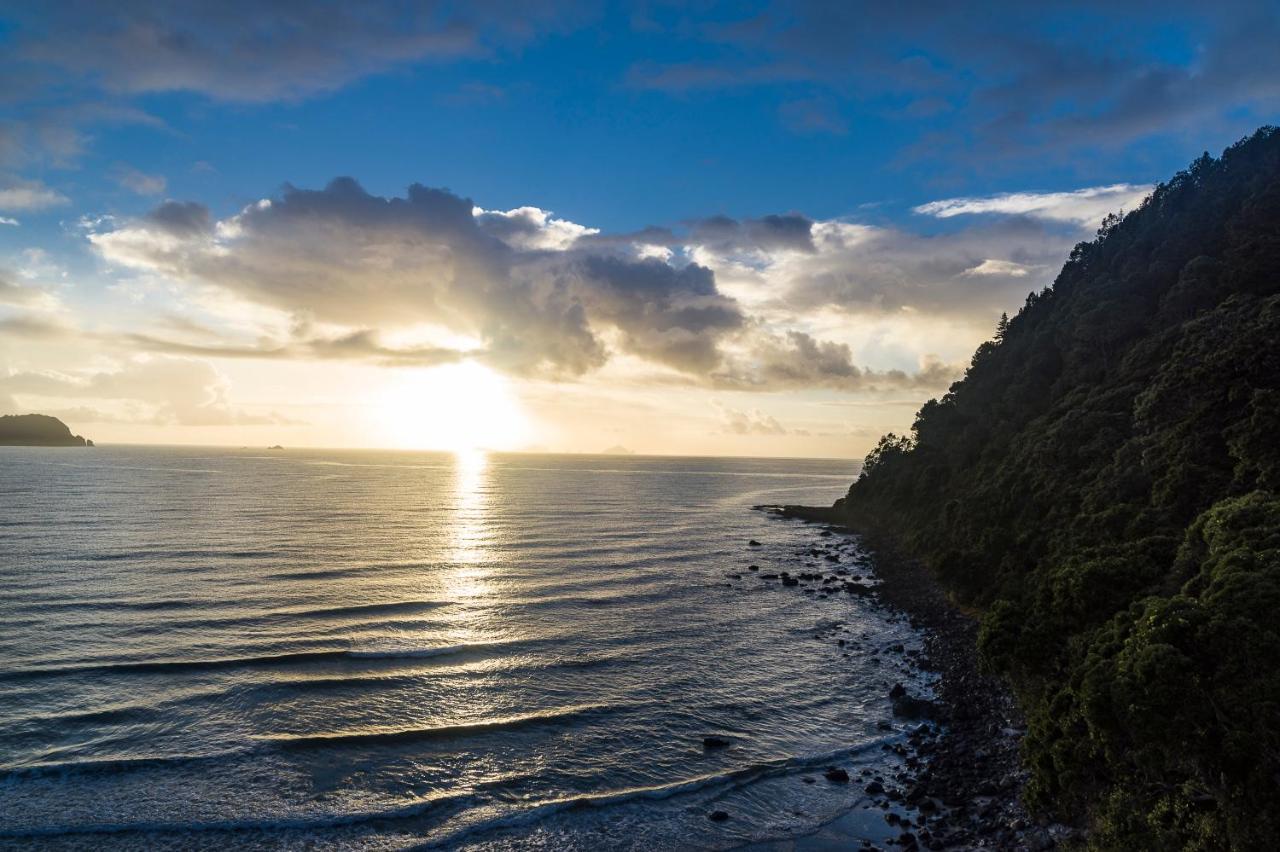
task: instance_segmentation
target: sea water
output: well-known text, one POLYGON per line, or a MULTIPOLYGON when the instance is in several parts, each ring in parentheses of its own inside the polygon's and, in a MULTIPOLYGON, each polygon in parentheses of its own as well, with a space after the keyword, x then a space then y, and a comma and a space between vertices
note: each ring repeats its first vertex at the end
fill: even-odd
POLYGON ((902 733, 889 720, 888 687, 909 673, 881 649, 920 639, 906 624, 861 595, 804 593, 761 575, 812 570, 872 571, 856 540, 752 509, 766 503, 829 503, 847 488, 857 466, 843 461, 107 447, 93 449, 0 448, 0 846, 81 849, 286 848, 339 849, 721 849, 802 835, 868 802, 859 784, 827 783, 824 766, 881 767, 902 733), (711 735, 730 744, 707 750, 711 735))

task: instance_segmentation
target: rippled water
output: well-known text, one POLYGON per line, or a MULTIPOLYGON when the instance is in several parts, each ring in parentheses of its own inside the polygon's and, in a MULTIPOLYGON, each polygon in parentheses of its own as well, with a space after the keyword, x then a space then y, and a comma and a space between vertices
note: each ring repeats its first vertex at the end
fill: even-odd
MULTIPOLYGON (((886 659, 838 647, 835 634, 875 647, 917 638, 858 596, 806 594, 759 579, 764 572, 802 569, 818 531, 750 509, 760 502, 828 502, 844 490, 853 472, 849 464, 821 461, 295 451, 276 452, 143 448, 55 449, 0 448, 0 844, 64 848, 552 848, 722 848, 805 833, 860 803, 860 785, 812 784, 815 768, 884 760, 885 687, 902 676, 886 659), (705 751, 709 734, 729 739, 730 747, 705 751), (730 812, 728 822, 709 822, 711 808, 730 812)), ((846 568, 865 571, 854 541, 832 538, 846 568)))

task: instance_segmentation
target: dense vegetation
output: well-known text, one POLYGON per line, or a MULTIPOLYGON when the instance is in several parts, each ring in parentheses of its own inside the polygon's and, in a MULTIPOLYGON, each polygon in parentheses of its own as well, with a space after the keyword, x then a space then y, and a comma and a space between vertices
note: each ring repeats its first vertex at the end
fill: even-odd
POLYGON ((9 415, 0 416, 0 445, 41 446, 92 446, 92 442, 71 433, 70 429, 60 420, 52 416, 37 414, 9 415))
POLYGON ((853 524, 882 531, 929 564, 959 600, 982 609, 980 648, 985 664, 1010 679, 1027 713, 1031 805, 1091 825, 1091 845, 1108 849, 1271 849, 1280 837, 1280 354, 1280 130, 1265 128, 1213 159, 1206 154, 1162 186, 1136 211, 1106 220, 1095 241, 1077 246, 1052 287, 1034 295, 977 350, 963 380, 919 411, 911 436, 885 436, 841 504, 853 524))

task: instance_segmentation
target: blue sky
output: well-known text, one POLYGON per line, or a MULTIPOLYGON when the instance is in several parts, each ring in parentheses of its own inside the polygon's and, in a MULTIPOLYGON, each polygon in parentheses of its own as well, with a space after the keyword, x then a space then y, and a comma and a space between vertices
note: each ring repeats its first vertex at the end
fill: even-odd
MULTIPOLYGON (((238 443, 249 427, 287 427, 299 442, 352 441, 349 429, 318 425, 315 400, 283 400, 259 372, 383 366, 392 384, 436 361, 406 365, 405 340, 488 366, 551 424, 554 395, 633 387, 637 396, 674 384, 701 413, 652 449, 696 451, 726 440, 742 453, 856 453, 875 431, 903 419, 899 396, 916 402, 937 391, 927 364, 960 362, 998 314, 1048 282, 1073 242, 1088 236, 1103 211, 1136 205, 1149 185, 1275 118, 1280 99, 1280 14, 1273 3, 906 4, 541 4, 535 12, 509 3, 220 4, 0 4, 0 286, 9 305, 0 309, 1 403, 16 410, 40 405, 97 417, 107 434, 133 421, 172 439, 238 443), (324 269, 328 290, 398 308, 354 322, 286 280, 310 235, 291 218, 245 217, 261 231, 226 230, 262 198, 320 221, 333 240, 426 267, 402 292, 337 259, 324 269), (367 198, 321 192, 337 176, 352 176, 371 199, 403 198, 411 184, 444 189, 489 211, 553 211, 532 238, 491 216, 442 231, 424 222, 452 207, 444 196, 376 220, 367 198), (209 382, 191 412, 156 393, 92 398, 85 386, 121 371, 180 362, 209 382), (856 423, 794 413, 848 398, 887 405, 856 423), (787 363, 830 343, 832 369, 801 379, 787 363), (513 293, 550 324, 523 326, 494 307, 513 293), (318 358, 319 340, 379 340, 375 348, 318 358), (431 270, 440 251, 470 260, 441 285, 431 270), (180 235, 162 206, 204 212, 180 235), (461 295, 463 273, 482 283, 488 301, 461 295), (309 413, 272 420, 271 399, 309 413), (779 237, 788 222, 810 234, 799 244, 779 237), (290 197, 288 186, 320 194, 290 197), (663 236, 632 238, 652 226, 663 236)), ((551 425, 546 445, 571 448, 585 441, 551 425)))

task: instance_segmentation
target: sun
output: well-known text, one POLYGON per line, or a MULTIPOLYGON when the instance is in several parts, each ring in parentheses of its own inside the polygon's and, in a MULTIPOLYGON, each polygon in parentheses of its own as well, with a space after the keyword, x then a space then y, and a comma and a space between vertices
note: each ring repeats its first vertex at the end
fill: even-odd
POLYGON ((513 450, 527 444, 531 427, 517 396, 503 376, 478 363, 468 361, 431 368, 409 371, 398 377, 383 393, 376 407, 382 431, 391 445, 402 449, 428 449, 466 453, 481 450, 513 450))

